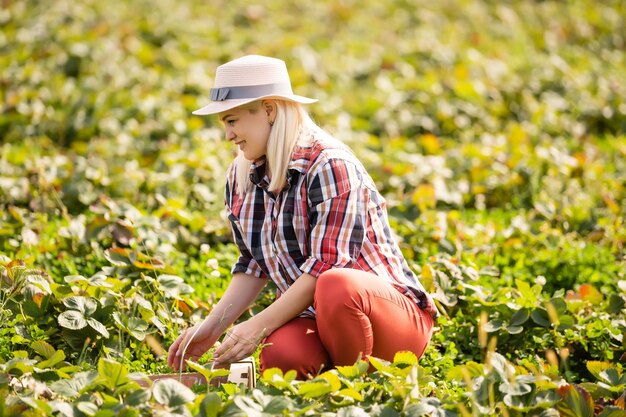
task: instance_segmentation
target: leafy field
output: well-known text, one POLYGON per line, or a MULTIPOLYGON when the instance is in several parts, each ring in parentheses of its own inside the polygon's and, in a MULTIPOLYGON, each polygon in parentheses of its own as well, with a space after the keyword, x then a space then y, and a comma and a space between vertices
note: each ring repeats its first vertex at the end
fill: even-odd
MULTIPOLYGON (((405 1, 401 0, 293 2, 270 0, 254 4, 244 1, 7 0, 0 11, 0 416, 336 415, 341 416, 626 416, 626 309, 626 4, 621 1, 405 1), (190 112, 206 103, 216 65, 248 53, 276 56, 287 61, 296 93, 321 99, 309 109, 317 122, 355 149, 388 201, 391 221, 406 257, 442 310, 433 341, 420 361, 404 352, 391 364, 371 358, 376 371, 368 375, 362 363, 329 371, 310 381, 293 381, 293 374, 267 371, 253 390, 231 384, 190 390, 173 381, 142 390, 131 376, 168 371, 161 355, 182 329, 203 318, 228 284, 230 266, 237 255, 222 209, 225 170, 234 152, 214 118, 193 117, 190 112)), ((248 314, 253 314, 272 300, 270 287, 248 314)))

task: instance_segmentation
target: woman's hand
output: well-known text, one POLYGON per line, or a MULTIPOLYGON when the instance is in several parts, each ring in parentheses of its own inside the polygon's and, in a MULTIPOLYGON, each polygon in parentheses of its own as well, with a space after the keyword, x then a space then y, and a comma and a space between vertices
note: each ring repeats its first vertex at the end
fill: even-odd
POLYGON ((268 334, 265 328, 260 328, 254 323, 254 319, 250 319, 233 327, 227 332, 221 344, 216 350, 213 357, 216 365, 222 365, 229 364, 250 356, 254 352, 261 342, 268 334))
POLYGON ((168 365, 177 370, 185 370, 185 360, 189 359, 196 360, 215 344, 224 331, 238 318, 255 299, 267 282, 267 278, 259 278, 242 273, 235 273, 224 294, 211 313, 202 323, 184 331, 176 340, 169 350, 168 357, 168 365), (183 359, 183 350, 185 354, 183 359))
POLYGON ((186 365, 185 360, 198 360, 207 350, 213 346, 220 336, 221 332, 213 330, 209 322, 205 321, 183 331, 170 348, 168 352, 168 365, 177 371, 185 369, 186 365))
POLYGON ((269 336, 273 331, 280 327, 303 311, 312 304, 316 281, 316 278, 308 274, 303 274, 284 294, 265 309, 250 319, 233 327, 225 336, 220 347, 216 349, 213 357, 217 366, 231 363, 244 358, 252 354, 265 337, 269 336))

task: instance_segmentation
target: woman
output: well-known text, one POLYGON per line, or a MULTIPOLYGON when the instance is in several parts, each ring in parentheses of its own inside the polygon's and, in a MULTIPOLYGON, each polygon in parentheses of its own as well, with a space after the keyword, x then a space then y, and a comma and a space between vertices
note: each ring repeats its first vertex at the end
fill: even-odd
POLYGON ((222 334, 227 333, 214 355, 215 363, 225 365, 248 356, 262 343, 260 370, 277 367, 284 371, 295 369, 301 379, 337 365, 351 365, 368 355, 391 360, 397 351, 408 350, 421 357, 431 336, 436 307, 408 266, 393 238, 387 218, 385 203, 365 169, 348 148, 328 135, 311 121, 301 105, 315 100, 293 94, 285 63, 278 59, 259 56, 245 56, 218 67, 210 104, 194 112, 199 115, 218 114, 224 125, 226 139, 238 146, 238 155, 229 168, 225 196, 226 208, 240 256, 232 271, 232 279, 223 297, 204 321, 183 332, 169 349, 168 362, 174 369, 185 368, 183 359, 196 359, 213 346, 222 334), (261 313, 227 330, 257 297, 270 278, 278 289, 278 298, 261 313))

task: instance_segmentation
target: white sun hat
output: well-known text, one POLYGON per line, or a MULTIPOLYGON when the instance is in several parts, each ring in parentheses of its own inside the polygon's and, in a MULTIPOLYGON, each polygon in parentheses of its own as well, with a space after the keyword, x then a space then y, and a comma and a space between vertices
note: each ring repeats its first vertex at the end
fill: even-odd
POLYGON ((213 87, 210 91, 211 102, 205 106, 192 113, 196 115, 206 115, 218 113, 261 99, 281 99, 306 104, 312 103, 318 100, 297 95, 293 93, 288 72, 284 61, 274 58, 256 55, 248 55, 223 64, 217 68, 213 87))

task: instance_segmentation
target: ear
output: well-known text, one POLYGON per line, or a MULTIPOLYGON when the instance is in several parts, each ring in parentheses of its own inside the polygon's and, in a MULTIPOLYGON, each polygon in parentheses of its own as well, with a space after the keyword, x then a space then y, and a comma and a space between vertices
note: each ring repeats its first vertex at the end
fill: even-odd
POLYGON ((276 105, 274 101, 272 100, 263 100, 262 105, 268 117, 269 117, 273 119, 275 117, 276 111, 276 105))

